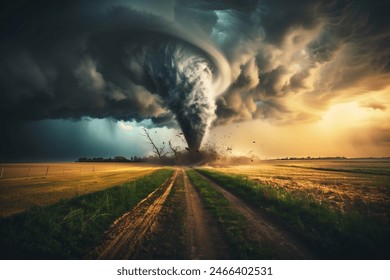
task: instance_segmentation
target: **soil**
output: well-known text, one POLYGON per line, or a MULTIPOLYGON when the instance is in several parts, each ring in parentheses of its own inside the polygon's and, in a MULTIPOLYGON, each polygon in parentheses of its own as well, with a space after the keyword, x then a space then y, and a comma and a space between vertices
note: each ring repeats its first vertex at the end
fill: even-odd
POLYGON ((138 251, 141 242, 147 233, 152 230, 159 214, 172 188, 178 172, 176 170, 173 176, 170 178, 154 191, 146 198, 140 202, 131 211, 126 213, 121 218, 117 219, 106 233, 101 244, 86 257, 89 259, 131 259, 134 254, 138 251))
MULTIPOLYGON (((86 256, 86 259, 230 259, 234 252, 231 252, 222 234, 218 228, 218 224, 204 206, 199 194, 190 181, 182 168, 175 169, 174 175, 131 210, 115 221, 105 234, 100 244, 86 256)), ((240 212, 248 222, 249 228, 248 237, 261 247, 271 248, 277 259, 313 259, 312 254, 300 243, 258 209, 232 194, 207 178, 201 175, 205 179, 230 202, 232 206, 240 212)))
POLYGON ((208 178, 199 173, 198 173, 202 178, 206 180, 230 202, 233 207, 234 207, 244 216, 248 223, 250 228, 249 235, 251 239, 255 241, 261 247, 267 247, 273 250, 276 259, 314 259, 313 255, 299 242, 288 233, 280 227, 268 217, 259 209, 247 203, 220 186, 208 178))
POLYGON ((179 172, 171 191, 160 212, 152 231, 146 235, 144 239, 139 246, 139 250, 132 257, 133 259, 146 260, 187 259, 188 259, 186 247, 185 233, 186 213, 186 206, 184 184, 184 179, 181 173, 179 172))
POLYGON ((212 219, 210 214, 204 208, 200 196, 191 183, 183 170, 180 171, 184 177, 184 182, 186 198, 187 212, 186 237, 189 259, 229 259, 229 251, 222 235, 217 228, 217 223, 212 219))

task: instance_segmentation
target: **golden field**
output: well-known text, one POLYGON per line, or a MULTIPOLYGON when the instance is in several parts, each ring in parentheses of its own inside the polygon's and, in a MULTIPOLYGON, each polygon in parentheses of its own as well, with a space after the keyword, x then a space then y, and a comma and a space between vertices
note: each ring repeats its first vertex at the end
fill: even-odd
POLYGON ((84 194, 90 193, 120 184, 148 174, 161 167, 138 163, 27 163, 25 164, 4 164, 0 165, 0 173, 3 168, 2 180, 0 178, 0 217, 5 217, 22 212, 33 206, 39 206, 52 204, 62 200, 69 199, 84 194))
MULTIPOLYGON (((361 214, 390 220, 390 161, 385 160, 270 160, 258 164, 250 165, 210 167, 218 171, 236 174, 245 176, 262 184, 284 189, 290 192, 308 197, 318 202, 327 204, 334 208, 344 211, 357 211, 361 214)), ((4 167, 2 179, 0 179, 0 217, 4 217, 19 213, 31 207, 52 204, 64 199, 68 199, 114 186, 148 174, 162 167, 139 163, 28 163, 24 164, 0 164, 0 171, 4 167)))
POLYGON ((320 203, 324 203, 328 204, 332 207, 345 211, 357 211, 364 215, 374 216, 379 218, 389 219, 390 213, 390 161, 386 160, 337 160, 333 161, 327 160, 276 160, 274 161, 265 161, 261 164, 253 165, 221 167, 213 167, 218 171, 242 175, 259 182, 259 183, 268 185, 278 188, 282 188, 290 192, 310 197, 320 203))

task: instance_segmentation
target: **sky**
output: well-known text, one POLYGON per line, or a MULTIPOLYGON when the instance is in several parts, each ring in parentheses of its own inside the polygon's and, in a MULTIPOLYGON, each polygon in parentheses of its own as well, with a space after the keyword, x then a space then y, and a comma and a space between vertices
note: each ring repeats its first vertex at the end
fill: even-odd
POLYGON ((388 1, 263 0, 140 0, 30 1, 15 0, 6 2, 0 12, 0 161, 73 161, 80 157, 148 156, 152 150, 142 133, 145 127, 160 146, 170 141, 195 151, 213 145, 228 153, 263 158, 316 156, 379 157, 390 156, 390 19, 387 14, 390 5, 388 1), (186 142, 176 137, 182 131, 186 142))

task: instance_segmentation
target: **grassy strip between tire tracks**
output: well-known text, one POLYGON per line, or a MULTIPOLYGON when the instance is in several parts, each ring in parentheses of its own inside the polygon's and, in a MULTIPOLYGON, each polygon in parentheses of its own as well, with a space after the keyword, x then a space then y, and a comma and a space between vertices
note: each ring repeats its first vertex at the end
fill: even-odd
POLYGON ((230 204, 226 198, 216 190, 205 180, 201 177, 193 170, 187 170, 186 173, 192 183, 199 191, 202 199, 206 206, 211 212, 215 219, 218 223, 230 246, 231 252, 234 258, 241 259, 270 259, 273 255, 269 248, 261 248, 247 237, 248 229, 247 224, 243 216, 230 206, 230 204))
POLYGON ((27 212, 0 220, 0 258, 5 259, 78 259, 85 255, 87 251, 96 245, 112 222, 134 206, 160 185, 173 174, 173 170, 163 169, 133 181, 107 189, 57 203, 49 206, 32 208, 27 212))
POLYGON ((321 205, 305 197, 293 195, 282 189, 272 187, 260 184, 243 176, 223 173, 207 169, 197 169, 197 171, 206 176, 233 193, 249 202, 262 208, 272 215, 282 220, 299 236, 305 241, 319 258, 332 259, 388 259, 390 256, 390 243, 388 237, 390 233, 389 225, 381 224, 366 219, 354 213, 344 213, 332 209, 326 205, 321 205))

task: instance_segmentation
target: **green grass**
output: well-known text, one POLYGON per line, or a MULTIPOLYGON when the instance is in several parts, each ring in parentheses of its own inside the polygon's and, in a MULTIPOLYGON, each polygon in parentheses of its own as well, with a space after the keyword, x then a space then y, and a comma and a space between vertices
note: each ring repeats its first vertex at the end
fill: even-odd
POLYGON ((223 187, 254 205, 258 206, 280 220, 298 236, 302 238, 319 258, 326 259, 386 259, 390 257, 390 243, 388 237, 390 234, 390 228, 388 224, 383 224, 365 219, 355 213, 344 213, 332 209, 326 205, 321 205, 307 197, 292 194, 282 189, 260 184, 243 176, 223 173, 206 169, 196 170, 213 180, 223 187))
POLYGON ((230 246, 233 257, 239 259, 270 259, 273 255, 269 248, 261 248, 254 242, 249 239, 247 235, 248 231, 248 227, 244 217, 233 208, 231 207, 229 202, 205 180, 201 177, 193 170, 187 170, 186 173, 192 183, 199 191, 202 199, 206 206, 210 211, 218 224, 226 239, 230 246))
POLYGON ((134 206, 159 186, 169 177, 173 174, 173 170, 163 169, 149 175, 125 184, 57 203, 49 206, 33 208, 22 214, 0 220, 0 255, 1 259, 80 259, 92 248, 97 244, 111 223, 134 206))

